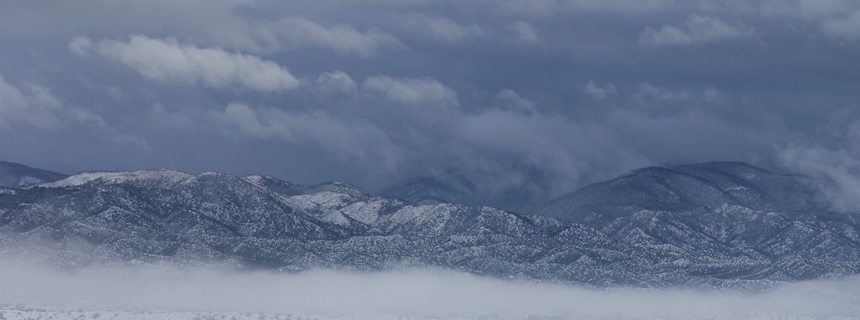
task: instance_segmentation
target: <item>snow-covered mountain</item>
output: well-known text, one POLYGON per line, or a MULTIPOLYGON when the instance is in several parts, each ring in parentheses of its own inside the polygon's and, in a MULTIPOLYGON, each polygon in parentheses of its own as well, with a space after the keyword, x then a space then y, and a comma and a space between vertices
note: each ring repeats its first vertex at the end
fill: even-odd
POLYGON ((0 187, 24 187, 43 183, 52 182, 66 178, 68 175, 30 167, 12 162, 0 161, 0 187))
POLYGON ((220 173, 188 174, 169 170, 110 173, 88 173, 26 188, 0 188, 0 255, 24 257, 59 266, 77 267, 95 264, 130 264, 164 262, 182 265, 229 264, 241 267, 294 271, 321 268, 370 271, 409 267, 438 267, 497 277, 551 280, 604 286, 611 285, 659 286, 676 284, 753 287, 783 281, 860 273, 860 228, 849 214, 831 212, 818 205, 806 177, 775 174, 743 164, 712 163, 668 168, 646 168, 607 182, 593 185, 548 203, 538 215, 521 214, 488 207, 474 207, 450 203, 414 204, 396 197, 375 197, 349 184, 337 182, 310 186, 298 185, 265 176, 237 177, 220 173))
POLYGON ((744 163, 726 162, 713 162, 692 165, 644 168, 609 181, 591 185, 539 207, 534 213, 588 225, 615 239, 634 245, 662 247, 681 255, 710 255, 715 261, 734 260, 758 261, 762 267, 753 267, 754 263, 741 267, 715 267, 708 271, 710 275, 723 278, 753 278, 764 277, 789 280, 815 277, 838 265, 846 270, 857 270, 860 253, 859 213, 833 213, 822 201, 815 186, 824 182, 802 175, 776 174, 744 163))

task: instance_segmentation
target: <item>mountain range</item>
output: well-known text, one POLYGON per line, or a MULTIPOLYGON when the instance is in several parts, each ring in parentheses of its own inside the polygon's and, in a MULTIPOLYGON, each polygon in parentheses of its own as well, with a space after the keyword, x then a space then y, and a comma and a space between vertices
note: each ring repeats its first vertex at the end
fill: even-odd
MULTIPOLYGON (((377 271, 412 267, 449 269, 486 276, 602 286, 689 286, 759 288, 787 281, 814 279, 860 273, 860 227, 857 213, 834 211, 820 197, 818 185, 827 182, 807 176, 775 173, 742 163, 715 162, 690 165, 647 167, 604 182, 597 183, 521 212, 437 201, 415 203, 393 196, 377 197, 342 181, 302 186, 267 176, 238 177, 219 173, 188 174, 171 170, 87 173, 44 180, 41 184, 0 187, 0 254, 71 269, 93 265, 164 263, 180 265, 228 265, 245 269, 263 269, 294 272, 318 268, 358 271, 377 271)), ((438 188, 413 188, 413 197, 430 197, 421 190, 436 192, 438 188)))

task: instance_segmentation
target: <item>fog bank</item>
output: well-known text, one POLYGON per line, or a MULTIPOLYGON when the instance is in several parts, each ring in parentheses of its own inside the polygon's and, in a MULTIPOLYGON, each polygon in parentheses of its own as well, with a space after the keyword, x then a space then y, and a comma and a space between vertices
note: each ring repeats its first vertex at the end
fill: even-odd
POLYGON ((562 319, 635 319, 698 318, 735 319, 808 318, 835 319, 860 317, 860 277, 789 284, 766 293, 708 292, 686 289, 615 289, 595 290, 563 285, 511 282, 441 271, 419 270, 364 274, 318 271, 296 274, 277 274, 266 272, 234 272, 200 269, 186 270, 164 267, 93 268, 73 271, 63 271, 7 264, 0 266, 0 307, 7 308, 11 305, 39 306, 64 310, 158 310, 176 312, 250 312, 274 314, 314 315, 321 318, 372 315, 379 317, 507 318, 516 319, 555 317, 562 319))

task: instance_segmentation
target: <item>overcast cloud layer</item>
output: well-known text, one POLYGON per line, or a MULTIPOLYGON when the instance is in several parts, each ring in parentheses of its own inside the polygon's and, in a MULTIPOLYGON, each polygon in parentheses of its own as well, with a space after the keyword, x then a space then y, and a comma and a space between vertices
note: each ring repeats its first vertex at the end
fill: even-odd
POLYGON ((372 191, 413 176, 437 174, 453 167, 492 189, 525 183, 537 172, 555 195, 647 165, 725 160, 744 161, 771 169, 810 173, 838 178, 834 202, 855 209, 860 189, 860 108, 860 0, 679 1, 667 0, 360 1, 286 2, 245 0, 111 1, 104 0, 64 1, 41 0, 0 2, 0 159, 67 173, 95 169, 127 170, 168 168, 192 172, 216 171, 242 175, 260 172, 303 184, 344 179, 372 191))

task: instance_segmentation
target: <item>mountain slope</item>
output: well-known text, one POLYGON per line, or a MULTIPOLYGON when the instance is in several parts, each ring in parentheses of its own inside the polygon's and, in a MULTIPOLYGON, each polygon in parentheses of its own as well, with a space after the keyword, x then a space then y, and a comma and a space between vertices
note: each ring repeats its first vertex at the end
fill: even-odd
POLYGON ((860 241, 857 214, 828 211, 826 205, 818 200, 814 179, 805 176, 777 174, 741 163, 715 162, 683 166, 645 168, 606 182, 594 184, 552 201, 533 213, 556 217, 567 221, 589 225, 618 240, 641 246, 669 247, 672 251, 682 255, 707 253, 719 259, 748 259, 767 262, 768 267, 745 270, 730 269, 712 275, 722 277, 758 277, 766 274, 789 279, 799 279, 820 273, 836 263, 851 261, 849 268, 856 268, 860 252, 860 241))
POLYGON ((703 212, 727 204, 753 209, 786 212, 817 212, 826 210, 824 205, 816 200, 816 191, 813 180, 807 176, 777 174, 742 163, 724 162, 714 162, 690 165, 667 167, 650 167, 637 170, 612 180, 593 184, 539 206, 533 213, 563 218, 567 220, 602 227, 618 218, 625 217, 642 210, 676 212, 703 212))
POLYGON ((30 167, 12 162, 0 161, 0 187, 18 187, 29 186, 44 183, 53 182, 59 180, 65 179, 68 175, 30 167))

